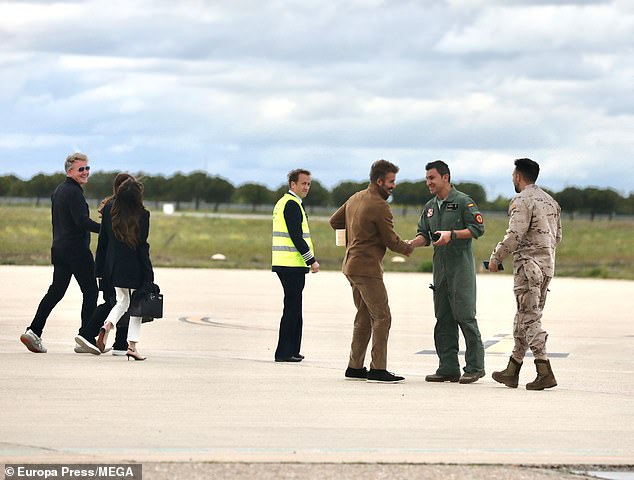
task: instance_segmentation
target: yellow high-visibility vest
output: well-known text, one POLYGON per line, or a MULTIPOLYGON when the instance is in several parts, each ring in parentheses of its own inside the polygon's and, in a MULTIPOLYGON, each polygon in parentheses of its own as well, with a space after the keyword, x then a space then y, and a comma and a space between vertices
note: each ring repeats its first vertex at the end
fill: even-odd
POLYGON ((302 227, 303 237, 310 249, 310 252, 314 253, 312 241, 306 215, 302 205, 298 198, 287 192, 276 204, 273 211, 272 253, 272 266, 297 267, 307 267, 306 262, 291 240, 283 213, 287 202, 292 201, 296 202, 300 207, 302 214, 302 227))

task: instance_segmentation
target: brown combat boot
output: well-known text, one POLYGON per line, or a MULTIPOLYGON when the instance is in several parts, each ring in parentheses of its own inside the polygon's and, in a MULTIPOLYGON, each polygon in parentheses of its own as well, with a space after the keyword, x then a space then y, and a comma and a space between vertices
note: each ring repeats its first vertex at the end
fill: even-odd
POLYGON ((546 388, 551 388, 557 386, 557 383, 553 373, 551 367, 549 360, 536 359, 535 362, 537 373, 536 379, 532 382, 527 384, 526 387, 527 390, 542 390, 546 388))
POLYGON ((511 356, 508 363, 507 367, 503 371, 499 371, 493 372, 492 377, 496 382, 502 383, 511 388, 517 388, 519 380, 519 373, 523 363, 518 362, 511 356))

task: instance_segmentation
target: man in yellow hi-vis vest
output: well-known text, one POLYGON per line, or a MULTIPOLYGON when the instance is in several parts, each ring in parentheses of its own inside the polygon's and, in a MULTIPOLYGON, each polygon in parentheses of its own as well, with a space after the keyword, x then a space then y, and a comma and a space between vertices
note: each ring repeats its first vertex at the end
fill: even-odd
POLYGON ((305 284, 305 275, 310 271, 317 273, 320 267, 315 257, 306 214, 301 201, 307 196, 311 183, 311 175, 308 170, 296 169, 288 173, 289 190, 276 204, 273 211, 272 253, 272 271, 278 274, 284 293, 284 304, 282 317, 280 323, 278 343, 275 354, 275 362, 300 362, 304 357, 300 352, 303 322, 302 313, 302 294, 305 284))

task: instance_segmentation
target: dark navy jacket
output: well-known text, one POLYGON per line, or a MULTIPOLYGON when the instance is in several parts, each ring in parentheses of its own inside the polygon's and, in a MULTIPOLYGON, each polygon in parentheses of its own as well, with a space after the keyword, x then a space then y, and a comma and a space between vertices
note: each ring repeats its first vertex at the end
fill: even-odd
POLYGON ((100 225, 89 218, 89 208, 84 196, 82 187, 73 178, 67 177, 65 181, 57 187, 51 197, 52 205, 51 209, 53 237, 51 252, 52 264, 61 261, 66 261, 90 251, 90 232, 99 233, 100 225))

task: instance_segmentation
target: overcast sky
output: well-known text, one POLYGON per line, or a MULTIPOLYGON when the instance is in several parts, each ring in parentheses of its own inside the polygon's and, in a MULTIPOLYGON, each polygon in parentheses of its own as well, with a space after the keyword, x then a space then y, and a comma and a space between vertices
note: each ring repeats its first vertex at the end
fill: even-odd
POLYGON ((62 170, 65 156, 76 149, 88 153, 94 170, 142 171, 167 174, 204 170, 239 184, 252 180, 277 188, 290 168, 305 167, 328 188, 345 179, 364 180, 373 161, 383 157, 402 167, 397 180, 421 180, 426 162, 441 158, 450 165, 455 181, 479 181, 491 195, 512 195, 510 176, 515 158, 529 157, 541 163, 540 184, 558 190, 570 185, 612 187, 624 195, 634 191, 634 1, 458 0, 409 1, 401 0, 224 0, 101 0, 57 2, 0 0, 0 174, 15 173, 24 178, 62 170))

